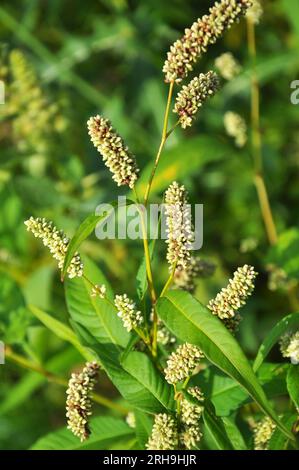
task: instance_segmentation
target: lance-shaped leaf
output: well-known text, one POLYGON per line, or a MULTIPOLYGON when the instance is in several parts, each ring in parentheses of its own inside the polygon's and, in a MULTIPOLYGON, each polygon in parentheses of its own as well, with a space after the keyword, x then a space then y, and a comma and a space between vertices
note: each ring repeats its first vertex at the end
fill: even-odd
POLYGON ((133 406, 139 410, 152 414, 154 414, 166 411, 166 407, 172 407, 173 402, 171 393, 168 400, 166 393, 162 398, 158 396, 157 392, 152 393, 154 387, 144 385, 141 381, 136 378, 131 371, 128 371, 123 368, 120 362, 123 356, 124 349, 112 344, 100 344, 82 325, 76 324, 73 320, 72 325, 80 338, 82 343, 91 348, 96 354, 100 363, 110 379, 123 397, 126 400, 133 406))
POLYGON ((289 370, 287 376, 287 388, 290 396, 296 408, 299 409, 299 369, 298 365, 290 365, 289 370))
MULTIPOLYGON (((133 437, 134 431, 122 420, 112 417, 95 417, 90 420, 91 435, 87 440, 82 442, 65 427, 60 429, 41 438, 30 448, 33 450, 93 450, 106 449, 117 442, 123 442, 133 437)), ((121 444, 118 448, 122 448, 121 444)))
POLYGON ((160 373, 146 354, 132 350, 122 361, 122 367, 149 391, 165 408, 170 410, 175 408, 174 395, 174 388, 168 384, 162 374, 160 373))
POLYGON ((101 224, 104 224, 107 220, 112 214, 114 210, 120 207, 124 207, 135 203, 127 198, 123 201, 114 201, 109 203, 108 205, 111 206, 108 210, 103 213, 99 215, 95 215, 91 214, 81 223, 75 234, 69 243, 67 252, 64 261, 62 272, 62 278, 63 280, 67 272, 68 267, 74 255, 78 250, 83 241, 90 235, 95 228, 101 224))
POLYGON ((188 293, 183 291, 168 291, 165 296, 159 299, 157 306, 159 316, 173 333, 183 341, 192 343, 199 346, 203 351, 207 358, 239 383, 259 405, 263 411, 273 419, 281 430, 287 434, 290 439, 294 439, 294 437, 280 422, 272 408, 268 402, 264 392, 257 379, 249 363, 237 342, 220 320, 211 314, 211 312, 188 293))
MULTIPOLYGON (((129 341, 130 335, 124 328, 121 320, 117 315, 117 311, 110 301, 91 296, 92 286, 86 278, 75 278, 73 279, 67 279, 65 284, 66 300, 67 306, 71 317, 76 323, 80 324, 86 328, 88 332, 102 344, 110 343, 125 347, 129 341)), ((107 284, 101 272, 94 263, 89 260, 85 260, 85 271, 88 279, 92 279, 95 284, 107 284)), ((107 295, 111 296, 108 288, 107 295)))
POLYGON ((206 399, 204 405, 203 418, 206 429, 209 433, 215 446, 215 449, 222 450, 233 450, 233 446, 228 436, 224 425, 222 419, 216 416, 214 408, 211 402, 206 399))
POLYGON ((254 371, 257 371, 271 350, 274 345, 278 342, 281 336, 293 328, 299 326, 299 312, 297 312, 292 314, 288 315, 280 320, 274 327, 266 337, 262 343, 258 351, 253 367, 254 371))

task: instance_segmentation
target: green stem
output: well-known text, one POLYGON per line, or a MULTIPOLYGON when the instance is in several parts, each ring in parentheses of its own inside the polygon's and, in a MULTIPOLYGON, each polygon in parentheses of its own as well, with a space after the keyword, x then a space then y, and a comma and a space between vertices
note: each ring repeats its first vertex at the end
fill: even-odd
POLYGON ((170 108, 172 95, 173 92, 174 82, 171 82, 169 88, 168 96, 165 113, 164 118, 162 135, 160 145, 157 153, 152 171, 149 180, 146 190, 144 198, 144 204, 147 205, 152 185, 153 181, 159 162, 161 154, 168 136, 169 136, 176 126, 176 124, 173 128, 169 133, 167 132, 169 115, 170 108))
MULTIPOLYGON (((7 359, 25 369, 36 372, 45 377, 48 381, 67 388, 68 384, 67 380, 61 377, 57 376, 50 372, 46 370, 41 366, 18 354, 14 352, 8 345, 5 349, 5 356, 7 359)), ((97 393, 92 393, 92 400, 101 405, 125 415, 128 413, 128 409, 119 404, 115 403, 101 395, 97 393)))
POLYGON ((251 114, 252 136, 252 154, 254 166, 254 181, 256 188, 260 207, 268 239, 271 245, 275 245, 277 242, 277 232, 273 217, 268 194, 263 175, 262 146, 262 141, 260 123, 260 93, 258 79, 256 71, 256 55, 257 57, 256 47, 255 26, 252 20, 247 17, 247 32, 248 48, 252 63, 251 84, 251 114))
POLYGON ((176 262, 173 267, 170 275, 163 288, 161 292, 160 297, 163 297, 171 285, 172 284, 176 269, 176 262))

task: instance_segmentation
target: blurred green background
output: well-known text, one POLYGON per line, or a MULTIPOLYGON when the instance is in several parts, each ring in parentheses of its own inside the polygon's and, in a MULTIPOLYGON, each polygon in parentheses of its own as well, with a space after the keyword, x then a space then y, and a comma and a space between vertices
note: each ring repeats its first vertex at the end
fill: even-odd
MULTIPOLYGON (((163 81, 162 66, 171 43, 198 17, 205 13, 213 1, 158 0, 134 1, 121 0, 73 1, 2 0, 0 10, 0 36, 1 48, 0 77, 6 84, 6 103, 0 106, 0 339, 20 354, 65 377, 82 362, 77 352, 50 332, 27 311, 26 304, 36 305, 63 321, 68 322, 63 289, 54 261, 40 243, 26 233, 23 221, 31 215, 51 219, 71 237, 80 222, 102 202, 108 202, 125 192, 114 185, 110 176, 88 138, 86 123, 89 116, 99 113, 110 119, 137 158, 142 170, 149 166, 159 145, 167 88, 163 81)), ((203 108, 196 123, 187 131, 177 130, 171 138, 164 154, 153 194, 154 199, 161 195, 171 181, 177 179, 187 186, 192 202, 204 203, 204 244, 200 254, 216 262, 217 269, 213 278, 199 283, 196 294, 204 304, 224 285, 234 269, 245 263, 253 264, 259 273, 255 294, 244 311, 239 338, 249 357, 253 357, 261 340, 276 321, 296 307, 296 284, 299 273, 298 201, 299 197, 299 107, 290 103, 290 83, 299 77, 299 0, 263 1, 265 13, 257 29, 258 73, 261 84, 261 114, 265 178, 278 231, 281 236, 279 247, 270 254, 254 187, 250 144, 241 150, 236 148, 232 139, 226 136, 222 117, 228 109, 241 113, 250 127, 250 70, 244 21, 233 27, 201 60, 195 70, 205 72, 214 67, 214 60, 220 53, 231 51, 243 66, 242 73, 230 83, 224 83, 221 92, 203 108), (294 297, 290 306, 290 288, 294 297)), ((64 424, 65 389, 47 382, 42 376, 8 362, 0 368, 0 448, 26 449, 40 436, 64 424)), ((101 267, 117 291, 135 296, 135 277, 142 254, 141 243, 126 241, 98 241, 93 235, 82 247, 82 252, 92 257, 101 267)), ((160 243, 155 262, 157 283, 162 283, 167 274, 164 243, 160 243)), ((103 376, 98 390, 103 394, 117 395, 103 376)), ((274 350, 272 360, 280 357, 274 350)))

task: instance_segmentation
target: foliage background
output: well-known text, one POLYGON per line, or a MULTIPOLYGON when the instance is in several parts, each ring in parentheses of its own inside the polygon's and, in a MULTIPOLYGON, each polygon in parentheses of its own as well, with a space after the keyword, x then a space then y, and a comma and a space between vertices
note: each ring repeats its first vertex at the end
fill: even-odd
MULTIPOLYGON (((46 147, 40 152, 40 141, 24 147, 12 134, 13 115, 9 120, 0 112, 0 201, 0 333, 5 343, 65 378, 83 361, 74 349, 56 337, 31 315, 26 307, 28 303, 44 309, 63 322, 68 322, 63 289, 54 262, 36 240, 26 234, 23 221, 31 215, 48 217, 71 236, 82 219, 100 203, 110 201, 123 192, 117 189, 89 140, 86 129, 88 116, 98 113, 109 117, 137 157, 142 169, 150 164, 159 142, 167 90, 161 70, 169 46, 187 26, 204 13, 213 2, 207 1, 160 0, 130 1, 125 0, 69 1, 3 0, 0 9, 0 33, 2 65, 6 66, 6 53, 15 48, 22 50, 38 75, 40 84, 50 103, 57 106, 57 123, 38 137, 46 147)), ((209 51, 195 70, 208 71, 220 52, 232 51, 244 68, 243 73, 223 88, 216 98, 205 107, 195 125, 188 131, 176 131, 164 155, 155 192, 156 198, 176 177, 189 188, 192 201, 204 203, 204 244, 201 255, 214 259, 218 267, 213 279, 199 283, 196 295, 204 303, 215 294, 235 268, 245 263, 253 264, 259 273, 256 292, 243 312, 244 316, 239 335, 242 347, 253 358, 261 341, 278 319, 292 311, 286 290, 269 290, 267 268, 268 246, 253 184, 250 146, 239 151, 223 131, 223 113, 228 110, 236 110, 250 122, 249 67, 245 26, 242 21, 209 51), (253 238, 257 243, 256 249, 243 253, 244 240, 253 238)), ((295 241, 288 256, 294 259, 292 277, 297 277, 299 272, 298 243, 299 144, 298 129, 299 107, 290 103, 290 82, 299 78, 299 8, 297 0, 264 1, 265 16, 257 29, 258 53, 258 71, 262 86, 262 127, 265 174, 276 224, 280 234, 294 226, 295 241)), ((4 449, 27 449, 38 437, 64 424, 64 389, 48 382, 39 375, 8 363, 0 368, 0 446, 4 449)), ((135 295, 135 276, 142 254, 142 244, 128 241, 98 241, 91 236, 81 249, 99 263, 117 292, 135 295)), ((167 268, 163 267, 164 247, 161 243, 160 258, 154 260, 159 283, 164 281, 167 268)), ((102 374, 98 391, 105 395, 118 396, 102 374)), ((271 359, 275 361, 280 356, 274 349, 271 359)), ((25 112, 20 105, 18 113, 25 112)), ((37 123, 27 122, 34 128, 37 123)))

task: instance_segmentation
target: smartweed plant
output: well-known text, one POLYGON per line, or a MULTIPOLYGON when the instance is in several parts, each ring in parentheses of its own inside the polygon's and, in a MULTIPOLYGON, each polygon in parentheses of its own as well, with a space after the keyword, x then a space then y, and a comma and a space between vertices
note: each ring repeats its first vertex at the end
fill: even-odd
MULTIPOLYGON (((33 308, 33 313, 50 328, 72 343, 88 362, 82 370, 72 375, 67 386, 66 414, 68 429, 42 438, 34 448, 48 448, 56 435, 56 445, 64 449, 66 444, 88 448, 88 441, 93 447, 110 432, 115 441, 114 447, 127 441, 127 447, 154 450, 195 449, 241 449, 294 448, 297 428, 298 380, 299 345, 298 332, 294 331, 299 316, 290 315, 279 323, 261 345, 253 365, 245 356, 236 338, 238 327, 241 320, 240 311, 253 293, 258 277, 254 267, 246 264, 237 268, 226 285, 205 307, 193 294, 198 278, 213 275, 215 265, 194 254, 191 248, 194 237, 194 229, 190 213, 186 209, 188 198, 187 188, 178 181, 173 181, 163 195, 167 232, 166 253, 169 275, 162 290, 158 292, 152 265, 155 246, 147 237, 146 212, 151 200, 151 189, 166 141, 179 125, 183 130, 191 126, 201 110, 216 93, 221 93, 221 80, 214 71, 195 74, 194 70, 202 55, 237 22, 246 16, 251 56, 255 54, 254 27, 262 13, 260 2, 248 0, 221 0, 211 7, 207 14, 196 20, 170 48, 163 67, 164 78, 168 91, 161 140, 144 195, 139 194, 136 185, 140 173, 137 159, 106 116, 97 115, 89 119, 87 125, 91 141, 99 153, 117 185, 128 188, 131 197, 126 202, 138 206, 144 253, 138 275, 140 288, 134 300, 119 288, 119 292, 114 295, 106 278, 92 262, 79 254, 79 247, 98 225, 106 221, 108 214, 92 215, 84 220, 71 240, 49 220, 31 217, 25 222, 28 231, 41 240, 57 261, 65 287, 66 299, 72 329, 51 320, 50 316, 33 308), (120 393, 123 401, 113 401, 94 392, 99 368, 103 370, 120 393), (286 377, 290 403, 287 412, 278 417, 273 400, 278 382, 285 381, 286 377), (291 361, 278 368, 264 362, 270 350, 280 337, 281 353, 291 361), (126 420, 104 416, 91 418, 93 400, 116 413, 127 415, 126 420), (169 115, 172 110, 178 118, 174 126, 169 127, 169 115), (268 385, 269 397, 264 390, 263 385, 268 385)), ((256 185, 270 243, 276 243, 276 232, 261 171, 258 95, 258 85, 254 75, 252 82, 253 103, 252 122, 256 185)), ((228 134, 234 138, 238 147, 245 146, 247 139, 247 126, 243 118, 232 111, 225 115, 224 120, 228 134)), ((226 52, 216 60, 216 69, 228 81, 240 73, 241 66, 230 53, 226 52)))

